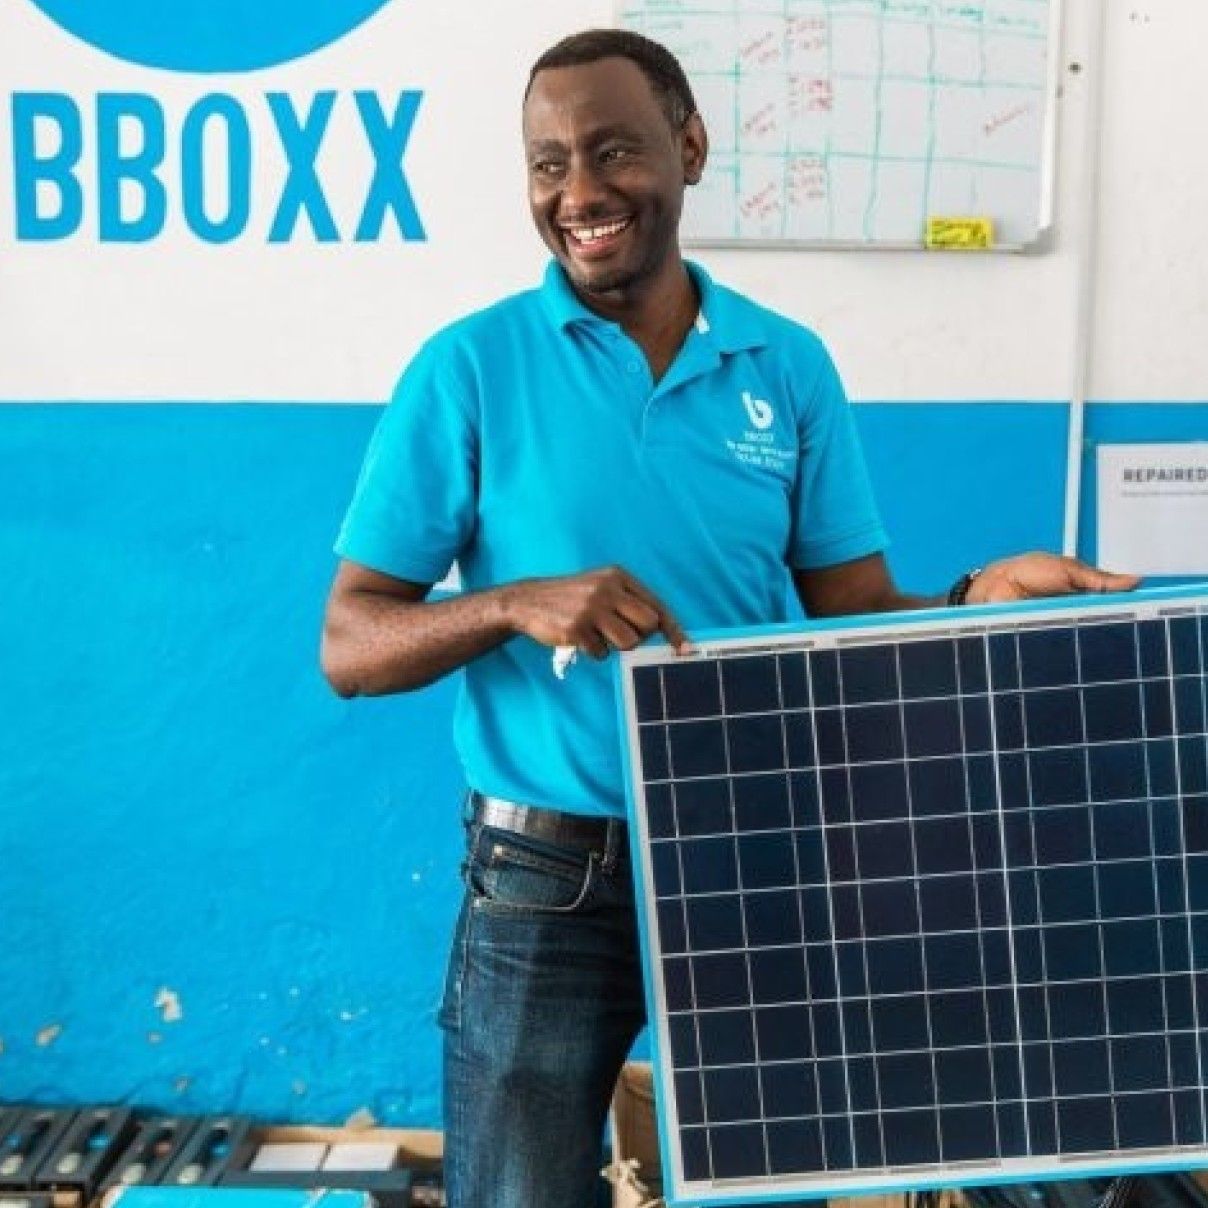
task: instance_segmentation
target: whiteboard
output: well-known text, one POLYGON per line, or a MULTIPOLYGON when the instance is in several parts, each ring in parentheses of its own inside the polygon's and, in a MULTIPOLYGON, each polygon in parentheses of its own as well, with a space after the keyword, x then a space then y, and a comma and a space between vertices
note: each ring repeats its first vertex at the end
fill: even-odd
POLYGON ((688 74, 711 141, 706 177, 686 198, 683 233, 688 244, 751 243, 896 247, 924 245, 929 219, 991 219, 996 248, 1017 249, 1035 243, 1051 221, 1060 0, 621 0, 618 23, 660 41, 677 55, 688 74))

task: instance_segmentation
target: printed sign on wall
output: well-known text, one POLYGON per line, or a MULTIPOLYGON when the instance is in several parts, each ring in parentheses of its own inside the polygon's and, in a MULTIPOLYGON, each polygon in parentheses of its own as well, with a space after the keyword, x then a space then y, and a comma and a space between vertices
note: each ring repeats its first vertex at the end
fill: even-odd
POLYGON ((1103 565, 1145 575, 1176 576, 1208 574, 1208 453, 1208 442, 1101 445, 1098 451, 1098 558, 1103 565))
POLYGON ((0 250, 15 315, 0 314, 0 399, 379 401, 405 358, 439 322, 535 277, 541 254, 523 213, 518 115, 528 53, 522 21, 515 53, 495 54, 480 72, 474 39, 490 36, 429 0, 185 0, 166 6, 158 0, 14 0, 0 12, 0 250), (482 240, 460 214, 483 203, 465 183, 480 177, 509 185, 508 205, 492 205, 491 226, 502 235, 489 262, 468 262, 482 240), (484 111, 481 89, 495 87, 513 103, 484 111), (475 62, 473 90, 465 78, 468 60, 475 62))
MULTIPOLYGON (((222 90, 206 90, 175 123, 154 91, 105 90, 88 97, 50 90, 12 92, 12 179, 14 185, 16 242, 61 240, 95 233, 101 243, 143 243, 163 235, 171 211, 196 238, 217 244, 258 235, 250 226, 253 188, 268 192, 272 217, 263 236, 270 244, 290 241, 305 218, 318 242, 379 240, 389 219, 404 240, 423 240, 424 230, 405 175, 404 158, 423 93, 406 89, 386 95, 372 89, 326 89, 306 95, 275 89, 249 100, 222 90), (336 223, 318 160, 337 104, 355 109, 359 131, 374 164, 355 225, 336 223), (262 104, 269 115, 273 146, 254 136, 249 104, 262 104), (265 171, 265 162, 276 151, 283 158, 285 173, 265 171), (86 173, 82 161, 87 140, 95 157, 95 173, 86 173), (179 171, 169 170, 168 143, 172 144, 179 171)), ((163 20, 162 6, 143 0, 117 6, 78 0, 32 0, 53 20, 91 45, 129 62, 189 73, 243 72, 300 58, 350 32, 385 1, 370 0, 334 5, 317 0, 260 5, 195 1, 173 5, 171 20, 163 20)))

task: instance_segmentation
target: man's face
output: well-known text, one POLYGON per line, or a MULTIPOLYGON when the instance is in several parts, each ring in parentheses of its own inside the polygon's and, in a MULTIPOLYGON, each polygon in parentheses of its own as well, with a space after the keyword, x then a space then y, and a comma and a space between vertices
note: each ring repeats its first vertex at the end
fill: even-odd
POLYGON ((699 180, 705 157, 705 137, 699 117, 694 114, 682 130, 674 130, 641 68, 625 58, 611 57, 590 64, 539 71, 525 104, 523 124, 531 211, 538 231, 577 289, 586 294, 623 296, 654 277, 678 256, 677 231, 685 185, 699 180))

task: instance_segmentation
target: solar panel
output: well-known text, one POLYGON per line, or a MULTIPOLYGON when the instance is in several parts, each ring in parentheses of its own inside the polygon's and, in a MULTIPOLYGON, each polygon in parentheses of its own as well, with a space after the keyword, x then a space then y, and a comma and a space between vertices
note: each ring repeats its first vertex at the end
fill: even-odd
POLYGON ((668 1203, 722 1204, 1208 1165, 1205 1071, 1208 1067, 1208 591, 1168 589, 1119 596, 928 612, 706 639, 696 655, 678 659, 666 647, 644 647, 620 659, 619 692, 628 738, 631 822, 668 1203))

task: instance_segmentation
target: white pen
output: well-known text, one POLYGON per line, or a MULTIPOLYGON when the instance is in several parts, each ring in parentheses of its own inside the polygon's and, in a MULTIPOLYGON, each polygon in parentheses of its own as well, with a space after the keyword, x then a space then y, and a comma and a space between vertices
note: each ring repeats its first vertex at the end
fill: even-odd
POLYGON ((564 680, 568 670, 577 658, 578 651, 574 645, 561 645, 556 647, 552 656, 552 668, 555 675, 559 680, 564 680))

